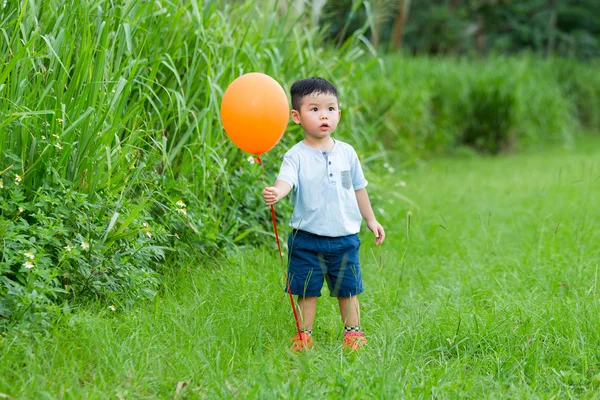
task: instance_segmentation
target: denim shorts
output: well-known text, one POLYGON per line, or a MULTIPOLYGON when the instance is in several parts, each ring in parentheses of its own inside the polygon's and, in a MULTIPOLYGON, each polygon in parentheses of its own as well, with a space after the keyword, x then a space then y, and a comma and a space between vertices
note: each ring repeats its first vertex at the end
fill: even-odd
POLYGON ((292 294, 302 296, 320 296, 324 281, 326 281, 332 297, 349 297, 359 294, 364 291, 359 260, 360 241, 357 234, 339 237, 320 236, 301 230, 293 230, 288 239, 289 258, 288 275, 290 287, 292 294))

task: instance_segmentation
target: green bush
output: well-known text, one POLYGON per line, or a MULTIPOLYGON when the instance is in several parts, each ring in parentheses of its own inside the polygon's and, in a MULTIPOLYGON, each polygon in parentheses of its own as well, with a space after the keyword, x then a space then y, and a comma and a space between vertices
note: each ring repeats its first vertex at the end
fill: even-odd
POLYGON ((573 111, 573 103, 565 94, 552 63, 538 58, 528 57, 508 60, 505 73, 512 75, 515 83, 514 91, 516 96, 515 134, 519 147, 542 147, 549 144, 555 144, 570 145, 579 129, 577 118, 573 111))
POLYGON ((18 322, 21 328, 28 328, 32 322, 47 322, 49 315, 62 310, 59 306, 69 302, 93 297, 107 302, 107 306, 116 301, 120 302, 151 298, 157 289, 157 280, 153 270, 154 264, 165 261, 165 253, 173 239, 171 234, 152 222, 149 215, 140 212, 144 203, 129 199, 120 199, 109 192, 90 195, 79 192, 73 183, 59 177, 55 170, 51 170, 45 183, 30 194, 20 183, 21 176, 4 173, 10 182, 4 181, 0 193, 0 233, 3 249, 0 259, 0 329, 5 328, 9 321, 18 322), (127 215, 125 221, 117 219, 118 215, 127 215))
POLYGON ((463 111, 464 125, 459 139, 460 143, 473 147, 482 152, 496 154, 510 145, 511 133, 515 117, 515 96, 512 90, 513 84, 503 76, 483 75, 473 80, 470 85, 466 104, 457 104, 463 111))
POLYGON ((76 184, 60 177, 55 168, 50 168, 43 185, 34 190, 23 187, 23 178, 12 169, 4 172, 0 187, 0 233, 3 249, 0 259, 0 330, 13 326, 25 329, 44 327, 64 310, 91 299, 119 308, 140 300, 151 299, 159 288, 159 275, 178 265, 204 265, 250 234, 259 232, 258 226, 248 226, 247 220, 266 210, 259 205, 259 196, 250 196, 244 190, 247 184, 260 178, 261 168, 256 165, 230 172, 229 196, 219 200, 213 195, 201 199, 194 193, 187 179, 167 180, 164 176, 150 170, 144 171, 126 195, 105 190, 90 194, 82 193, 76 184), (208 207, 213 211, 203 213, 208 207))
POLYGON ((370 69, 358 88, 362 102, 361 110, 364 120, 371 121, 371 143, 381 142, 386 149, 409 160, 450 151, 461 145, 467 145, 485 153, 495 153, 529 147, 537 147, 552 143, 570 144, 580 125, 591 126, 600 118, 600 108, 592 106, 598 101, 598 78, 593 66, 579 63, 540 59, 526 56, 508 59, 491 57, 485 60, 447 59, 421 57, 411 58, 389 55, 384 58, 383 67, 370 69))
POLYGON ((600 75, 598 72, 600 65, 597 61, 586 64, 568 60, 554 59, 551 63, 551 67, 555 71, 559 83, 563 92, 572 104, 574 114, 583 127, 597 132, 600 128, 600 75))

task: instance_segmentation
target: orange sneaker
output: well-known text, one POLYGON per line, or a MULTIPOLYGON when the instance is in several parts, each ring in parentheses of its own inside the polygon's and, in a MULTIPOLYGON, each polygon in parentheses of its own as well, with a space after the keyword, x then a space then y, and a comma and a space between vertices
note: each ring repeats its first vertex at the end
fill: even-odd
POLYGON ((311 349, 313 348, 313 341, 312 336, 305 332, 301 332, 290 339, 290 342, 293 342, 291 349, 294 353, 295 352, 311 349))
POLYGON ((369 341, 364 337, 363 332, 350 331, 344 333, 344 337, 343 348, 345 349, 354 351, 359 349, 369 341))

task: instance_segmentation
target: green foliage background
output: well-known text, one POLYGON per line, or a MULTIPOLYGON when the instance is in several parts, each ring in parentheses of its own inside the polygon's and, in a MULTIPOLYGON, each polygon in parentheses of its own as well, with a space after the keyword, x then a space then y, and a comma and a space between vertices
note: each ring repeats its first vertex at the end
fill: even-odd
POLYGON ((321 23, 329 27, 328 36, 334 42, 366 23, 370 24, 366 34, 375 43, 379 43, 384 50, 392 47, 393 26, 401 8, 406 7, 405 26, 402 37, 402 49, 409 54, 427 54, 446 55, 467 54, 471 55, 532 53, 541 56, 556 56, 580 59, 594 59, 600 55, 600 3, 594 0, 397 0, 376 0, 368 1, 346 0, 328 0, 321 15, 321 23))

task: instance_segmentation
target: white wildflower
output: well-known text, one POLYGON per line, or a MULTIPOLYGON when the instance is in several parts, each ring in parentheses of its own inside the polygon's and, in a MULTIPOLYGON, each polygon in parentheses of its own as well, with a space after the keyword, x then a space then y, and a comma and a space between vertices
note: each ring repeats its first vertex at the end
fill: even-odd
POLYGON ((71 252, 72 251, 72 247, 69 245, 68 245, 64 247, 68 252, 71 252))
POLYGON ((84 241, 81 242, 81 246, 84 250, 88 250, 89 248, 89 243, 88 243, 84 241))
POLYGON ((25 254, 24 252, 25 257, 32 260, 35 258, 34 254, 30 252, 26 252, 25 254))
POLYGON ((186 206, 186 205, 182 200, 178 200, 176 204, 178 207, 185 208, 186 206))
POLYGON ((26 261, 23 265, 25 268, 30 269, 31 269, 35 266, 33 262, 29 261, 26 261))
POLYGON ((114 305, 110 305, 108 308, 112 311, 116 311, 116 307, 114 305))
POLYGON ((250 156, 249 156, 247 160, 251 165, 255 164, 255 160, 254 157, 250 156))

